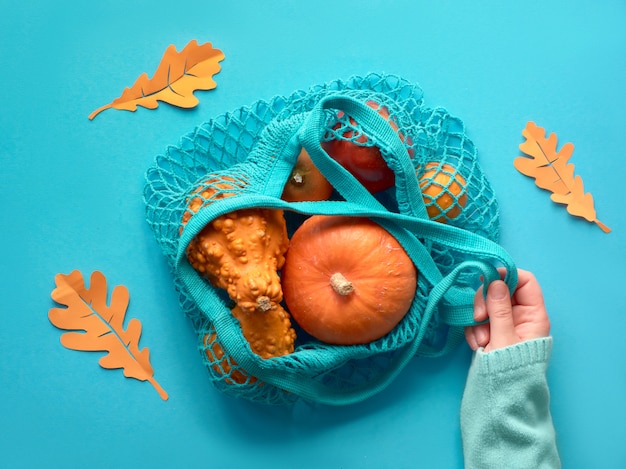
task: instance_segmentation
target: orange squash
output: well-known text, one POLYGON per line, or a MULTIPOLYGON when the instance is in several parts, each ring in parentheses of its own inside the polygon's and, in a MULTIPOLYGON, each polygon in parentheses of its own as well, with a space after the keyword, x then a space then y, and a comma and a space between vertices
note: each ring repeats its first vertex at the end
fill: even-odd
POLYGON ((253 376, 249 376, 245 371, 239 368, 235 360, 226 356, 215 332, 209 334, 205 334, 203 341, 206 356, 210 363, 212 368, 226 383, 231 384, 237 383, 240 384, 250 384, 257 383, 257 378, 253 376))
POLYGON ((262 208, 253 208, 234 211, 218 217, 205 226, 189 244, 187 248, 187 257, 191 266, 208 279, 213 285, 226 290, 229 296, 241 308, 247 311, 268 311, 282 300, 280 280, 276 271, 282 267, 288 243, 286 227, 282 211, 262 208))
POLYGON ((438 162, 430 162, 425 167, 425 172, 419 177, 419 183, 428 214, 431 219, 438 222, 445 223, 450 219, 458 217, 467 203, 466 182, 462 175, 452 166, 448 164, 444 164, 440 166, 438 162))
MULTIPOLYGON (((189 264, 215 286, 224 289, 235 303, 232 313, 239 321, 244 336, 251 345, 252 351, 264 359, 292 353, 294 349, 295 332, 291 325, 290 317, 280 304, 283 298, 278 270, 283 266, 285 253, 289 243, 286 225, 282 210, 259 208, 249 208, 226 213, 209 222, 189 243, 186 252, 189 264)), ((234 195, 237 188, 235 181, 228 178, 219 179, 215 177, 209 179, 196 190, 188 201, 188 209, 183 216, 181 230, 204 204, 234 195)), ((217 344, 212 349, 215 356, 219 355, 221 348, 216 336, 210 342, 217 344)), ((226 363, 224 370, 228 373, 230 364, 226 363)), ((232 377, 237 382, 243 378, 232 377)))
POLYGON ((306 150, 302 149, 290 176, 285 184, 281 198, 289 202, 310 201, 320 201, 328 199, 331 195, 333 191, 333 187, 314 164, 306 150))
MULTIPOLYGON (((261 313, 257 311, 251 312, 236 306, 230 312, 239 320, 242 331, 252 350, 256 354, 265 359, 286 355, 293 352, 296 335, 287 312, 279 305, 275 305, 271 310, 261 313)), ((233 358, 227 357, 215 331, 205 335, 203 340, 206 356, 215 372, 222 376, 226 383, 252 384, 257 382, 257 378, 248 374, 245 370, 241 369, 233 358)))
MULTIPOLYGON (((334 159, 356 178, 369 192, 374 193, 380 192, 390 188, 395 184, 395 173, 389 168, 378 147, 374 146, 367 135, 362 133, 357 135, 354 130, 348 129, 341 134, 341 138, 335 138, 322 142, 322 146, 329 156, 334 159)), ((389 108, 369 99, 366 104, 382 116, 398 134, 402 142, 406 142, 403 133, 398 130, 398 126, 390 115, 389 108)), ((409 156, 413 159, 414 153, 412 140, 409 136, 406 140, 408 147, 409 156)), ((341 129, 341 123, 337 123, 333 128, 334 132, 341 129)), ((349 122, 351 127, 356 126, 356 121, 350 117, 349 122)), ((344 112, 340 112, 337 117, 342 117, 344 112)))
POLYGON ((298 228, 292 237, 281 278, 285 302, 295 321, 312 336, 324 342, 336 344, 362 344, 378 339, 392 330, 408 312, 416 291, 417 272, 413 263, 397 240, 384 229, 369 219, 356 217, 315 215, 309 218, 298 228))

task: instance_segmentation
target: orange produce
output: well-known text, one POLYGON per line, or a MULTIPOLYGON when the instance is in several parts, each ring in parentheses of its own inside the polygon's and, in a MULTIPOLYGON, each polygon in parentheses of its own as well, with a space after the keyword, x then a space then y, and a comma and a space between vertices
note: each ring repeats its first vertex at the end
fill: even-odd
POLYGON ((282 272, 282 284, 285 301, 292 316, 303 329, 319 340, 335 344, 362 344, 378 339, 392 330, 408 312, 416 291, 417 272, 413 263, 397 240, 379 225, 366 218, 316 215, 309 218, 294 232, 282 272))
MULTIPOLYGON (((231 310, 233 316, 239 320, 244 337, 250 345, 252 352, 265 359, 287 355, 293 352, 296 335, 287 312, 278 304, 271 309, 262 313, 257 311, 251 312, 236 306, 231 310)), ((216 332, 204 336, 205 353, 214 371, 218 374, 223 375, 226 382, 230 384, 234 382, 241 384, 247 383, 251 384, 256 382, 257 378, 248 374, 245 370, 241 369, 233 358, 227 357, 218 339, 216 332)))
POLYGON ((248 208, 227 213, 216 218, 206 225, 190 242, 186 250, 187 258, 192 267, 209 280, 214 286, 224 289, 232 300, 243 310, 266 312, 282 301, 282 292, 277 270, 281 268, 284 262, 284 255, 289 243, 283 211, 261 208, 248 208))
POLYGON ((333 190, 332 186, 313 163, 307 151, 302 149, 290 176, 285 185, 281 198, 290 202, 327 200, 330 196, 333 190))
POLYGON ((252 384, 257 382, 257 378, 249 375, 243 370, 237 368, 237 363, 233 359, 226 357, 223 349, 217 338, 216 332, 204 336, 203 341, 205 348, 205 353, 207 358, 211 364, 212 369, 218 374, 223 376, 224 381, 229 384, 235 384, 233 383, 243 384, 247 383, 252 384))
MULTIPOLYGON (((395 174, 388 166, 378 147, 372 145, 368 136, 363 133, 356 138, 353 130, 347 130, 342 135, 343 139, 334 139, 322 142, 322 146, 326 152, 356 178, 366 189, 372 193, 380 192, 389 188, 395 184, 395 174)), ((377 111, 380 115, 388 121, 393 129, 398 131, 398 126, 390 117, 388 108, 370 100, 366 104, 377 111)), ((356 124, 353 118, 348 119, 352 125, 356 124)), ((403 134, 399 133, 400 140, 405 141, 403 134)), ((334 130, 338 129, 341 124, 335 124, 334 130)), ((411 148, 409 155, 413 157, 411 148)))
POLYGON ((454 167, 448 164, 441 165, 436 162, 430 162, 425 167, 426 170, 419 179, 419 183, 428 214, 431 219, 442 223, 446 223, 448 219, 453 219, 459 216, 467 202, 466 185, 466 181, 454 167))
POLYGON ((239 320, 244 337, 250 345, 252 352, 265 359, 287 355, 293 352, 296 335, 295 331, 291 326, 290 316, 280 304, 274 304, 272 308, 264 312, 254 311, 247 311, 236 305, 231 311, 233 316, 239 320))
MULTIPOLYGON (((290 317, 280 304, 283 297, 278 271, 283 266, 289 242, 283 211, 263 208, 247 208, 223 214, 209 222, 190 242, 186 250, 187 258, 191 266, 200 274, 208 279, 212 285, 225 290, 235 305, 231 312, 238 319, 244 336, 250 344, 252 351, 264 359, 291 353, 294 349, 295 332, 291 325, 290 317)), ((182 221, 183 227, 205 203, 234 195, 236 188, 234 181, 210 178, 193 193, 182 221)), ((217 343, 212 349, 215 356, 219 355, 221 346, 217 343)), ((240 378, 232 377, 236 381, 240 378)))

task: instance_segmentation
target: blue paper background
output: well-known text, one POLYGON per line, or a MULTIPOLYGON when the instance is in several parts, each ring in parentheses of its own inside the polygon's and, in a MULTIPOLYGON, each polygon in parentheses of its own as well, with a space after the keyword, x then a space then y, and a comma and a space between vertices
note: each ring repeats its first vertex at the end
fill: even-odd
POLYGON ((158 153, 202 121, 250 103, 339 78, 376 71, 398 74, 423 86, 427 105, 440 105, 462 118, 479 151, 482 166, 497 192, 502 210, 502 243, 522 268, 533 270, 543 285, 556 340, 549 372, 554 420, 564 468, 626 468, 626 365, 624 269, 626 265, 624 201, 624 130, 626 126, 626 4, 623 0, 502 2, 420 1, 152 1, 60 2, 0 0, 0 200, 1 204, 0 457, 1 467, 253 467, 290 468, 463 467, 458 412, 471 353, 465 345, 443 359, 415 359, 386 391, 365 402, 342 408, 299 406, 292 410, 262 407, 223 396, 212 388, 200 361, 191 325, 179 311, 168 268, 144 220, 143 174, 158 153), (144 324, 141 346, 149 347, 157 381, 169 392, 170 400, 164 403, 148 383, 123 378, 122 372, 100 369, 97 354, 73 352, 59 345, 60 332, 47 319, 55 273, 103 271, 113 285, 126 284, 132 294, 129 314, 144 324), (226 53, 216 90, 197 93, 201 105, 189 111, 162 104, 157 110, 106 111, 89 122, 90 112, 114 99, 144 71, 151 75, 169 43, 181 48, 192 39, 212 43, 226 53), (571 216, 512 167, 528 119, 576 145, 572 161, 595 200, 599 218, 615 231, 607 236, 594 225, 571 216))

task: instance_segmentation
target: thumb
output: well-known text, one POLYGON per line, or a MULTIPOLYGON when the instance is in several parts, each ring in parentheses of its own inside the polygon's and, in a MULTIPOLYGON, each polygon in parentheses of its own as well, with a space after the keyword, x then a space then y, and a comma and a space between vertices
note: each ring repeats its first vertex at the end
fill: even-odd
POLYGON ((512 345, 518 342, 515 332, 512 310, 512 306, 509 289, 505 282, 498 280, 493 282, 489 285, 487 293, 486 306, 490 322, 490 341, 485 351, 487 351, 512 345))

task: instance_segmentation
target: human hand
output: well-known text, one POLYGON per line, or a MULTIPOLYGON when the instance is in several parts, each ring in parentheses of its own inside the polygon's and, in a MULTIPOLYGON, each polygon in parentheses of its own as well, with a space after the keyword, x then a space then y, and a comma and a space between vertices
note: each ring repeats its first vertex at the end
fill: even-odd
MULTIPOLYGON (((481 287, 476 293, 474 300, 474 320, 480 323, 488 318, 490 322, 465 328, 465 336, 470 347, 475 350, 482 346, 486 352, 518 343, 524 341, 549 336, 550 330, 550 324, 540 286, 532 273, 518 269, 518 286, 511 298, 508 287, 502 280, 492 282, 488 288, 486 301, 481 287)), ((500 270, 501 275, 505 272, 500 270)))

